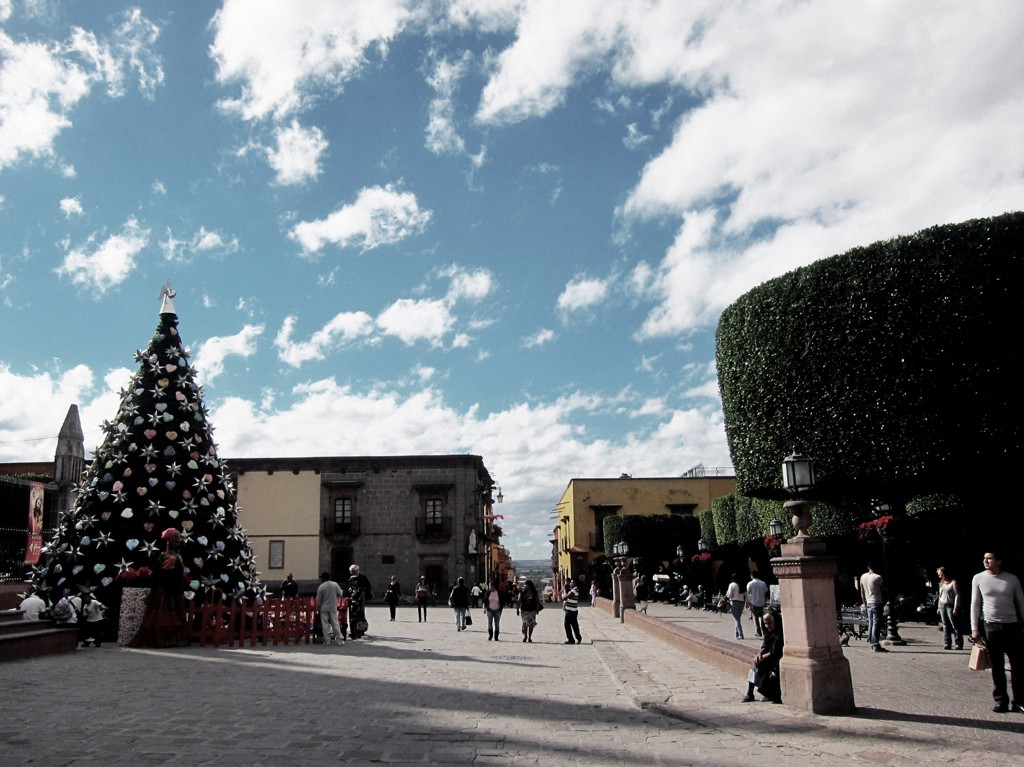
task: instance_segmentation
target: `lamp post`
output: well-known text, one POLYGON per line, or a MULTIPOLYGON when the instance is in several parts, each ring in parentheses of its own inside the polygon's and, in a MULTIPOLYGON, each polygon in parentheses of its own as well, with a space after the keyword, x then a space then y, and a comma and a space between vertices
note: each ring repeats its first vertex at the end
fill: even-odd
POLYGON ((632 588, 628 563, 629 549, 628 542, 620 541, 613 545, 613 552, 617 557, 617 566, 614 572, 614 578, 617 586, 619 611, 617 616, 624 622, 624 614, 626 610, 635 609, 635 600, 632 588))
MULTIPOLYGON (((888 594, 888 599, 886 621, 886 635, 882 642, 887 645, 906 646, 906 641, 899 635, 898 626, 898 613, 900 599, 895 587, 895 581, 888 565, 886 535, 884 530, 879 529, 878 534, 881 541, 883 560, 883 565, 886 579, 885 583, 888 594)), ((873 503, 874 511, 878 517, 892 514, 892 506, 887 502, 878 500, 873 503)))
MULTIPOLYGON (((825 543, 807 532, 812 523, 811 508, 814 504, 804 496, 815 486, 814 460, 795 452, 782 463, 783 485, 790 497, 783 506, 793 514, 793 525, 798 533, 781 547, 781 556, 771 559, 771 565, 780 585, 780 603, 784 612, 786 631, 786 649, 780 668, 784 700, 787 704, 821 714, 849 713, 855 708, 851 673, 848 660, 844 657, 837 628, 834 579, 839 566, 835 557, 825 556, 825 543)), ((772 530, 782 532, 782 524, 772 530)))

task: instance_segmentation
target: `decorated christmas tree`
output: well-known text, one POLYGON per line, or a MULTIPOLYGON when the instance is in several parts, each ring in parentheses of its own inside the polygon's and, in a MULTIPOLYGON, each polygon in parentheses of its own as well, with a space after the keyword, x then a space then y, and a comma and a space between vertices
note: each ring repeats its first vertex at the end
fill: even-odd
POLYGON ((90 593, 110 608, 119 603, 121 585, 141 585, 156 565, 163 547, 162 534, 172 528, 181 533, 181 552, 185 568, 185 586, 201 601, 215 589, 230 597, 264 596, 265 588, 260 584, 245 531, 240 527, 235 492, 225 464, 218 456, 202 393, 177 329, 178 320, 172 301, 174 294, 169 285, 163 289, 159 324, 147 348, 134 354, 139 368, 124 391, 115 420, 102 424, 105 436, 83 478, 74 507, 61 518, 56 536, 45 548, 33 575, 33 590, 56 602, 66 591, 74 595, 90 593))

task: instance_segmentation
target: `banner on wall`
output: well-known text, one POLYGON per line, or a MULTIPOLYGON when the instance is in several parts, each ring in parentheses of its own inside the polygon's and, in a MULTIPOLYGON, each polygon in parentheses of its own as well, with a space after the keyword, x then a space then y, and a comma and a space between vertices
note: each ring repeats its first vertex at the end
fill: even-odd
POLYGON ((44 495, 45 485, 38 483, 32 483, 30 487, 28 515, 29 513, 27 539, 25 551, 25 565, 34 565, 38 562, 43 544, 42 536, 44 515, 44 495))

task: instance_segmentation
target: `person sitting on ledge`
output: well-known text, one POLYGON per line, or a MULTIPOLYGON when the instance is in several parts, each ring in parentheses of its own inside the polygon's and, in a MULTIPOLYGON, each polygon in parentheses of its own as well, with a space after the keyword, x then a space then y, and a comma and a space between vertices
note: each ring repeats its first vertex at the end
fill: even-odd
POLYGON ((748 689, 741 702, 753 702, 755 689, 773 703, 781 703, 781 687, 779 675, 779 662, 783 654, 784 642, 781 615, 772 609, 763 615, 764 627, 763 641, 760 651, 755 657, 748 678, 748 689))

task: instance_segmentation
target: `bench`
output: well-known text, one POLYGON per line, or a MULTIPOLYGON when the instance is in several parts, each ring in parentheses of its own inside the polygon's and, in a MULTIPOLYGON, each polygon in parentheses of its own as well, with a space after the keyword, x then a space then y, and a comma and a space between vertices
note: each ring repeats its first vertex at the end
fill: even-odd
POLYGON ((842 646, 846 646, 851 638, 864 639, 868 628, 868 621, 866 612, 859 607, 842 607, 839 612, 837 618, 837 624, 842 646))

